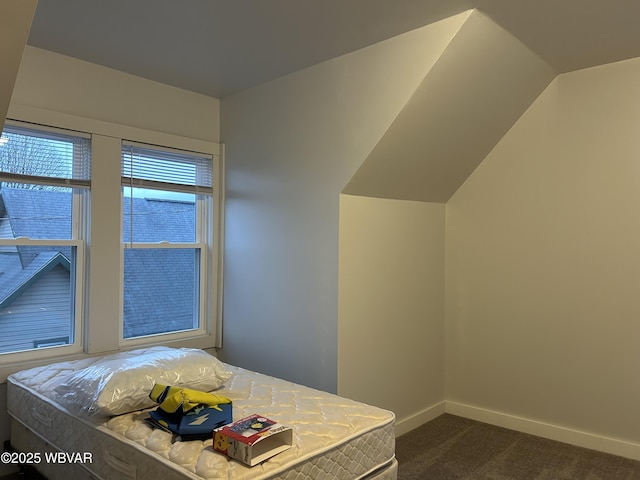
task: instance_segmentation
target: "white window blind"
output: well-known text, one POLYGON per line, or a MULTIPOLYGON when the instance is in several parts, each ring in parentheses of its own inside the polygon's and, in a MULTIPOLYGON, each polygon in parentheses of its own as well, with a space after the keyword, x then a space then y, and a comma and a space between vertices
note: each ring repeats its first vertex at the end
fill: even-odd
POLYGON ((90 148, 90 137, 76 132, 71 135, 57 129, 39 127, 37 131, 14 122, 7 122, 0 139, 0 181, 8 183, 26 183, 60 187, 89 188, 91 175, 90 148))
POLYGON ((166 149, 127 142, 123 142, 121 168, 122 182, 123 186, 208 195, 213 195, 212 156, 166 149))

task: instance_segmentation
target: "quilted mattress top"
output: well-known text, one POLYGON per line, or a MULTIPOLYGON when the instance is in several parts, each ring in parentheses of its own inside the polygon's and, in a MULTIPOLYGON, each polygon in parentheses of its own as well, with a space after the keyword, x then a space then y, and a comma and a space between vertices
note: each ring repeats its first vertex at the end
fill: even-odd
MULTIPOLYGON (((236 367, 228 365, 234 376, 215 392, 232 399, 234 420, 253 414, 260 414, 293 428, 293 447, 254 467, 247 467, 238 462, 229 460, 212 449, 212 440, 180 442, 170 433, 151 428, 144 420, 147 415, 146 410, 119 415, 93 425, 89 420, 73 418, 61 407, 56 407, 75 422, 80 422, 106 432, 137 449, 148 451, 153 461, 168 463, 173 470, 178 466, 188 472, 188 478, 223 479, 295 478, 359 478, 393 460, 395 444, 394 437, 394 416, 392 412, 283 380, 236 367)), ((57 376, 66 374, 69 367, 65 362, 44 367, 40 367, 14 374, 9 380, 9 395, 29 394, 55 405, 49 394, 50 380, 57 376)), ((25 424, 27 419, 20 419, 20 406, 26 403, 22 400, 9 403, 9 412, 25 424)))

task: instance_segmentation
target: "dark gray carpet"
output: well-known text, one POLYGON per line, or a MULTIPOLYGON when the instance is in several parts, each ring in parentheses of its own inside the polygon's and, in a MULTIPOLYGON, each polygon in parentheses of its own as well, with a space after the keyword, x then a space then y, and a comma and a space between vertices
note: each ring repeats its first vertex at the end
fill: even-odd
POLYGON ((451 415, 445 414, 396 439, 396 455, 399 465, 398 480, 563 480, 567 479, 598 480, 631 480, 640 479, 640 462, 541 438, 451 415))

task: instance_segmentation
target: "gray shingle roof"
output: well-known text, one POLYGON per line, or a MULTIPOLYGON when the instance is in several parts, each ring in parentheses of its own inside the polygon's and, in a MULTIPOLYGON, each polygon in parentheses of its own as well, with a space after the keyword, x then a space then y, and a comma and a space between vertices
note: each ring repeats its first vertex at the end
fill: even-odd
MULTIPOLYGON (((163 241, 178 242, 195 242, 195 205, 191 202, 135 197, 133 203, 133 211, 134 241, 141 242, 159 242, 163 241)), ((126 242, 130 241, 130 197, 125 197, 123 208, 123 240, 126 242)))
MULTIPOLYGON (((194 299, 198 283, 194 275, 194 249, 125 249, 125 263, 127 271, 124 288, 125 309, 124 314, 125 322, 124 335, 129 337, 192 328, 195 310, 194 299)), ((23 189, 5 188, 0 189, 0 218, 8 216, 15 237, 24 236, 34 238, 70 238, 71 195, 67 192, 42 190, 37 192, 23 189)), ((193 242, 195 238, 195 203, 143 198, 133 198, 134 223, 134 240, 148 242, 193 242)), ((2 277, 0 289, 0 310, 4 307, 1 300, 10 298, 11 293, 28 284, 30 278, 59 253, 68 259, 72 256, 69 248, 61 248, 56 252, 43 253, 41 247, 18 247, 23 270, 2 277)), ((124 199, 123 235, 125 242, 130 240, 130 197, 124 199)))
MULTIPOLYGON (((69 220, 71 216, 72 195, 69 191, 37 190, 9 188, 3 187, 0 191, 0 200, 4 206, 5 216, 9 218, 14 237, 29 237, 33 239, 71 239, 71 224, 69 220)), ((41 249, 36 247, 20 246, 18 250, 23 267, 26 269, 41 249)), ((68 259, 71 255, 70 248, 61 248, 60 250, 68 259)))

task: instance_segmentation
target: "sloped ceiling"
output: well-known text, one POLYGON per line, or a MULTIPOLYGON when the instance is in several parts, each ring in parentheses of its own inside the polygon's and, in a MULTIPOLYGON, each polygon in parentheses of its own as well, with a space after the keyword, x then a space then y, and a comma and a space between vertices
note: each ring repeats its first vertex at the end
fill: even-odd
MULTIPOLYGON (((635 0, 604 1, 600 0, 398 0, 327 0, 302 2, 298 0, 183 0, 179 2, 158 2, 154 0, 60 0, 39 2, 28 39, 30 45, 120 70, 148 79, 220 98, 471 9, 477 9, 460 31, 415 94, 345 188, 346 193, 437 202, 445 202, 556 73, 564 72, 640 56, 640 2, 635 0)), ((0 108, 6 108, 36 0, 4 0, 0 4, 1 45, 0 108)))
POLYGON ((191 0, 169 1, 147 0, 42 0, 38 6, 28 41, 30 45, 109 67, 159 82, 219 98, 398 35, 474 8, 481 11, 524 43, 559 72, 563 72, 640 56, 640 2, 636 0, 278 0, 191 0))
POLYGON ((557 74, 554 70, 518 40, 480 12, 474 11, 467 19, 406 105, 371 152, 344 190, 346 194, 445 203, 506 132, 557 74))
POLYGON ((38 0, 1 0, 0 5, 0 66, 0 113, 2 120, 0 131, 3 127, 9 103, 18 71, 19 66, 27 39, 38 0))

